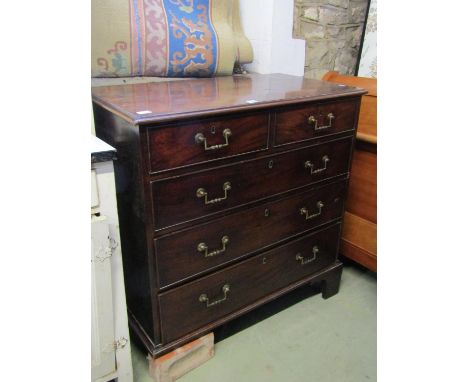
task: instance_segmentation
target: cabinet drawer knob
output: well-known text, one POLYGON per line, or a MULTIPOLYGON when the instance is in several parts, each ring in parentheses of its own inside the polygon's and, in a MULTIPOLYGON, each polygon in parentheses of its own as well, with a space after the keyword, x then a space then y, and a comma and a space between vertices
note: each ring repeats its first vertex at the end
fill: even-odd
POLYGON ((326 155, 325 155, 322 157, 323 167, 314 170, 314 164, 310 161, 309 160, 304 163, 306 169, 310 169, 310 174, 314 174, 322 172, 326 170, 327 168, 327 164, 330 160, 328 156, 326 155))
POLYGON ((308 117, 308 121, 307 119, 309 125, 314 126, 314 130, 320 130, 329 128, 332 126, 332 122, 335 117, 332 113, 329 113, 327 116, 329 121, 328 124, 329 125, 318 126, 318 120, 312 115, 308 117))
POLYGON ((231 188, 231 183, 226 181, 223 185, 224 195, 223 197, 216 198, 209 200, 208 199, 208 195, 207 191, 203 188, 198 188, 196 192, 196 196, 199 198, 204 198, 205 205, 210 204, 214 204, 227 199, 228 195, 228 192, 231 188))
POLYGON ((208 252, 208 246, 203 242, 199 243, 197 247, 197 251, 200 252, 204 252, 204 257, 212 257, 220 254, 226 251, 226 247, 229 242, 229 237, 227 236, 223 236, 221 240, 222 246, 222 248, 208 252))
POLYGON ((308 220, 318 216, 321 215, 322 211, 323 206, 324 208, 324 204, 322 201, 318 201, 317 204, 318 212, 309 215, 309 212, 307 208, 306 207, 302 207, 300 210, 300 214, 303 215, 305 215, 305 219, 308 220))
POLYGON ((208 146, 207 139, 204 135, 203 133, 197 133, 195 136, 195 142, 198 144, 202 144, 204 145, 204 149, 205 151, 214 150, 220 149, 229 145, 229 139, 232 135, 231 129, 225 128, 222 133, 224 137, 225 141, 225 143, 216 145, 208 146))
POLYGON ((318 246, 314 246, 313 249, 313 257, 309 258, 304 258, 300 253, 296 255, 296 260, 300 262, 302 266, 312 262, 316 260, 317 256, 317 254, 319 251, 319 250, 318 246))
POLYGON ((208 296, 205 294, 201 294, 199 297, 199 301, 203 303, 206 303, 207 308, 218 304, 226 300, 228 296, 228 292, 230 292, 230 286, 229 284, 225 284, 222 288, 223 296, 222 298, 210 302, 208 296))

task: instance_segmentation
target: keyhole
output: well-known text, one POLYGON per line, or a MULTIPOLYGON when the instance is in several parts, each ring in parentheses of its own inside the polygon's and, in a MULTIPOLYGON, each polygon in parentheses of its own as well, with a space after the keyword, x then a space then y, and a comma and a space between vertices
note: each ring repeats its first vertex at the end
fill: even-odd
POLYGON ((268 164, 268 168, 271 169, 273 168, 273 162, 274 164, 273 160, 270 160, 268 164))
POLYGON ((267 258, 265 257, 263 257, 262 262, 262 264, 266 264, 267 260, 267 258))
POLYGON ((216 132, 216 127, 215 126, 211 126, 210 130, 212 134, 215 134, 216 132))
POLYGON ((269 209, 265 209, 264 214, 265 217, 268 217, 270 213, 269 209))

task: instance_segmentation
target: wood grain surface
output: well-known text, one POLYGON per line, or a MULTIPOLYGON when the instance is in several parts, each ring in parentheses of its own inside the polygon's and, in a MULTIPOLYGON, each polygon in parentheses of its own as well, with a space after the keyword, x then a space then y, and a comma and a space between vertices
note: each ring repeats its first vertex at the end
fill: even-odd
POLYGON ((295 76, 279 74, 247 74, 221 77, 195 79, 191 80, 112 86, 96 87, 92 89, 93 101, 120 116, 127 121, 133 124, 144 124, 197 116, 207 111, 213 114, 229 111, 244 111, 278 105, 293 104, 304 102, 331 99, 339 97, 358 96, 364 94, 365 90, 347 86, 341 86, 327 82, 295 76))
POLYGON ((152 356, 159 356, 260 305, 311 281, 321 283, 323 298, 329 298, 338 292, 342 266, 336 259, 358 117, 357 110, 365 90, 301 77, 274 75, 244 75, 155 83, 101 87, 93 89, 96 135, 117 149, 115 172, 127 301, 130 325, 152 356), (302 124, 311 109, 317 114, 319 128, 326 122, 323 117, 330 112, 337 114, 334 127, 312 132, 302 124), (225 301, 208 308, 198 298, 205 292, 211 302, 223 297, 222 286, 231 282, 233 288, 225 301), (207 146, 222 145, 214 150, 206 150, 194 136, 201 133, 207 140, 207 146), (205 257, 204 250, 198 251, 199 243, 205 243, 208 252, 222 250, 215 255, 205 257), (315 244, 321 249, 316 258, 303 264, 297 255, 307 260, 313 258, 315 244), (223 136, 224 129, 231 129, 228 146, 223 136), (223 236, 230 237, 224 251, 222 244, 223 236), (206 200, 196 192, 201 188, 206 191, 206 200), (223 188, 225 182, 231 183, 226 195, 223 188), (282 137, 283 143, 275 145, 275 137, 282 137))

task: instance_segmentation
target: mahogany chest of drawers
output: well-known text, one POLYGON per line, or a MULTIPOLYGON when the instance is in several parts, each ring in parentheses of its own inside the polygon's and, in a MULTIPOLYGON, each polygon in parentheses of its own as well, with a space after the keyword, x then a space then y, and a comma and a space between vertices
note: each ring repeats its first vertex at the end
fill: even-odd
POLYGON ((306 283, 321 283, 323 298, 338 292, 342 266, 337 257, 343 212, 361 97, 365 90, 300 77, 276 75, 248 75, 93 88, 93 101, 97 136, 117 148, 116 180, 127 302, 131 327, 153 356, 159 356, 262 304, 306 283))

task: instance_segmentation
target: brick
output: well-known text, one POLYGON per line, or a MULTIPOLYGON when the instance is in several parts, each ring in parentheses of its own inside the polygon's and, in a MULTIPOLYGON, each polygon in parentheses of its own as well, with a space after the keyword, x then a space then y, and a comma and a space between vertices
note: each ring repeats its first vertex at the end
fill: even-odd
POLYGON ((304 9, 304 11, 303 17, 304 17, 311 20, 317 21, 319 17, 319 8, 316 6, 312 6, 304 9))
POLYGON ((362 26, 357 26, 355 27, 350 27, 346 28, 346 38, 348 46, 351 47, 359 49, 360 41, 361 43, 362 31, 362 26))
POLYGON ((326 28, 328 38, 335 38, 339 36, 343 33, 344 29, 344 28, 338 26, 330 25, 326 28))
POLYGON ((348 11, 344 9, 328 5, 324 5, 319 8, 319 13, 318 18, 321 23, 326 24, 332 24, 337 25, 344 24, 348 23, 348 11))
POLYGON ((354 73, 356 60, 358 52, 357 50, 349 48, 343 49, 339 51, 337 56, 335 60, 335 70, 343 74, 350 75, 354 73))
POLYGON ((303 35, 307 40, 312 39, 323 38, 325 35, 325 27, 317 23, 309 22, 304 22, 303 21, 301 30, 303 34, 303 35))
POLYGON ((364 22, 366 16, 367 6, 365 5, 360 5, 362 6, 358 6, 351 8, 351 22, 357 23, 364 22))
POLYGON ((154 359, 149 356, 149 373, 155 382, 172 382, 204 363, 214 356, 214 336, 212 332, 185 345, 169 353, 154 359))
POLYGON ((352 74, 356 65, 365 17, 368 4, 368 0, 295 0, 296 9, 295 22, 298 26, 299 37, 303 37, 306 41, 305 74, 308 78, 320 78, 326 71, 335 70, 343 74, 352 74))
POLYGON ((330 63, 332 59, 331 52, 328 41, 318 41, 316 42, 311 42, 311 46, 307 51, 307 65, 312 68, 317 68, 326 66, 330 63))
POLYGON ((349 0, 328 0, 328 4, 343 8, 348 8, 349 4, 349 0))

